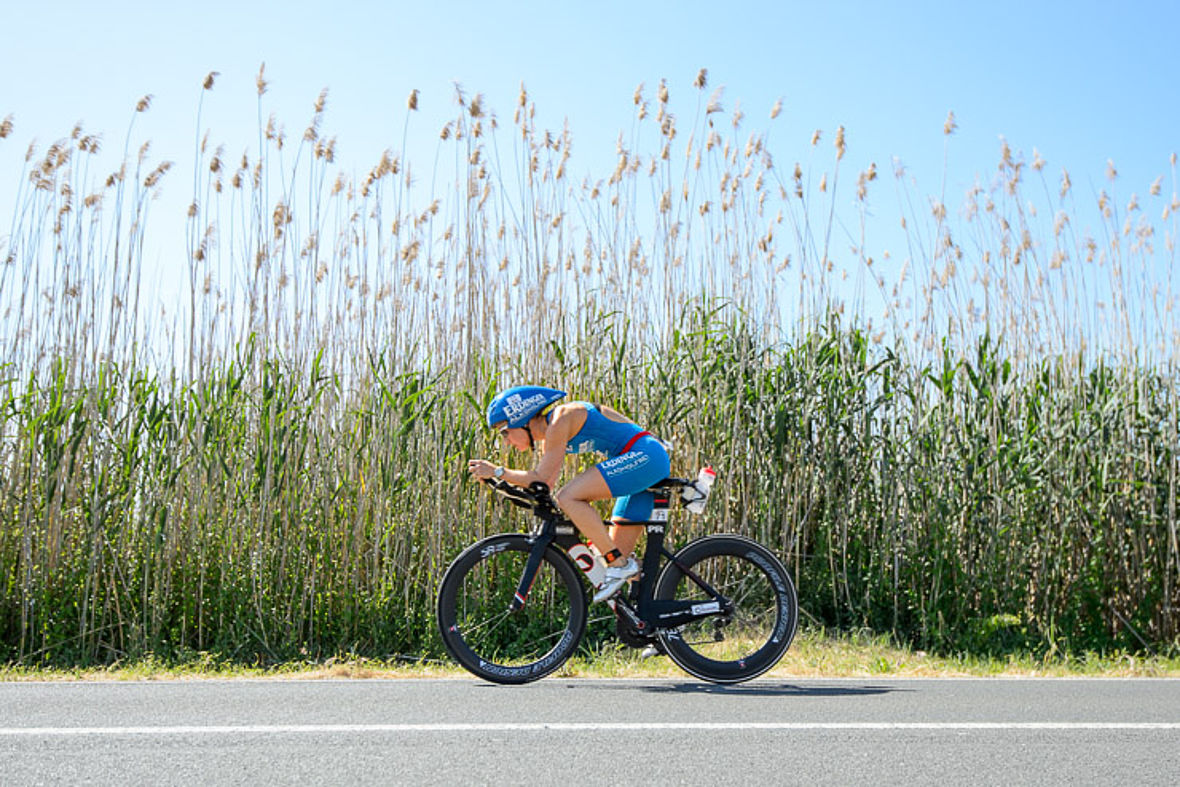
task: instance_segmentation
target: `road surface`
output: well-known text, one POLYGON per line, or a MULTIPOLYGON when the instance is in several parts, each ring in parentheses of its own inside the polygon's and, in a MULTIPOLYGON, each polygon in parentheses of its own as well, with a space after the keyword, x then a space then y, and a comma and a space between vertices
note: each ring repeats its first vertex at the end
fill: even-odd
POLYGON ((151 682, 0 683, 0 784, 550 784, 554 785, 905 784, 1180 784, 1180 680, 1154 679, 768 679, 728 688, 687 680, 590 680, 551 678, 524 687, 503 687, 472 680, 251 680, 151 682))

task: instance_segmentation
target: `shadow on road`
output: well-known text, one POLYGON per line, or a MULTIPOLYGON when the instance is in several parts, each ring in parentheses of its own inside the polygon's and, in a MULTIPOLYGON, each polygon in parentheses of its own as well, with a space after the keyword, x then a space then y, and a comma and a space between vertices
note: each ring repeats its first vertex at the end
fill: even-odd
POLYGON ((855 686, 813 686, 785 683, 764 683, 733 685, 728 686, 702 683, 686 683, 645 686, 642 690, 653 693, 696 694, 719 694, 728 696, 787 697, 812 697, 869 696, 910 690, 892 686, 873 685, 855 686))
POLYGON ((564 684, 567 689, 602 691, 619 690, 632 692, 639 691, 655 694, 713 694, 737 697, 743 696, 756 697, 861 697, 913 691, 913 689, 884 685, 806 685, 765 681, 736 685, 720 685, 701 682, 665 683, 647 684, 637 680, 620 681, 589 681, 564 684))

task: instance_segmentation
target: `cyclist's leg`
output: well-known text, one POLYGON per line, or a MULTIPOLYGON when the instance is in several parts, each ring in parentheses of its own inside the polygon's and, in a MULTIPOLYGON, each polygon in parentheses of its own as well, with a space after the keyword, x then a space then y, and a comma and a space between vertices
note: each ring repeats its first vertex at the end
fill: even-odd
POLYGON ((613 494, 618 497, 612 515, 611 537, 625 556, 632 553, 644 527, 617 524, 621 522, 645 523, 650 520, 654 504, 654 495, 646 490, 652 485, 666 478, 670 471, 670 462, 665 447, 658 439, 649 436, 641 439, 634 446, 634 451, 599 464, 613 494))
POLYGON ((612 540, 623 555, 627 556, 634 553, 640 537, 644 531, 643 527, 635 524, 625 525, 620 524, 620 520, 614 519, 609 532, 612 540))
POLYGON ((612 526, 610 530, 611 537, 624 556, 633 554, 637 543, 644 530, 641 525, 649 520, 654 506, 654 495, 645 491, 635 493, 618 498, 612 513, 612 526))
POLYGON ((604 555, 617 548, 599 514, 589 501, 609 499, 614 497, 600 470, 595 466, 585 470, 559 489, 554 498, 558 505, 584 536, 588 538, 604 555))
POLYGON ((627 520, 644 521, 651 515, 651 494, 640 494, 653 484, 667 477, 670 470, 669 458, 663 444, 652 436, 640 438, 628 453, 605 460, 581 473, 557 492, 556 502, 584 535, 605 554, 617 548, 624 556, 612 564, 619 564, 633 549, 639 533, 622 535, 621 528, 615 525, 610 533, 589 501, 623 497, 628 501, 620 501, 622 508, 616 505, 615 517, 627 520), (625 540, 628 549, 621 548, 611 536, 618 532, 625 540))

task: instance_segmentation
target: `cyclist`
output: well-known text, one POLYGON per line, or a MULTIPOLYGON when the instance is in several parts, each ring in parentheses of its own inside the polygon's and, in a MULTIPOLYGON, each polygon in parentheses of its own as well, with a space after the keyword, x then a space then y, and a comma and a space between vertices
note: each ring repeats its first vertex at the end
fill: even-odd
POLYGON ((648 521, 652 513, 654 496, 646 489, 669 476, 670 464, 663 442, 611 408, 580 401, 557 404, 567 393, 551 388, 528 385, 504 389, 494 397, 487 411, 487 423, 518 451, 533 450, 541 444, 541 457, 533 471, 508 469, 478 458, 469 461, 468 471, 478 479, 497 478, 523 488, 538 480, 555 488, 565 455, 594 451, 606 454, 606 459, 583 471, 559 489, 553 499, 585 537, 599 549, 607 563, 606 575, 593 600, 597 602, 612 597, 628 580, 639 574, 639 565, 632 555, 641 528, 622 527, 620 523, 648 521), (617 497, 610 532, 590 502, 617 497))

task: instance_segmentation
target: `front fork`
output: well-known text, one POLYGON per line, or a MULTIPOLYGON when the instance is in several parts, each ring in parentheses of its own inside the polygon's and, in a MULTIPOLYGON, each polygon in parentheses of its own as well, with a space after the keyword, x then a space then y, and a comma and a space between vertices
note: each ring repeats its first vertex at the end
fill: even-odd
POLYGON ((546 551, 554 539, 551 533, 547 537, 543 534, 532 539, 532 546, 516 591, 510 603, 510 611, 515 613, 524 607, 546 551))
POLYGON ((599 586, 605 576, 605 565, 601 558, 577 537, 577 532, 573 525, 565 520, 543 519, 530 538, 531 547, 525 567, 510 605, 510 612, 516 612, 523 608, 547 550, 553 543, 564 549, 570 559, 586 576, 593 586, 599 586))

